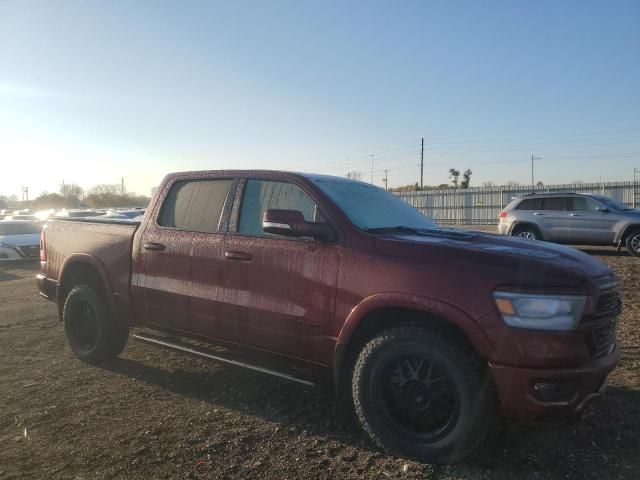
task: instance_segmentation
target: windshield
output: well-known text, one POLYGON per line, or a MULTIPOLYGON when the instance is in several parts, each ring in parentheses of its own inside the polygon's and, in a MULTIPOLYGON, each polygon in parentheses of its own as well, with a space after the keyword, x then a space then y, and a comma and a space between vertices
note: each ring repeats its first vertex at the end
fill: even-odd
POLYGON ((41 228, 39 225, 28 222, 22 223, 8 223, 4 224, 0 222, 0 235, 9 235, 32 234, 38 234, 41 232, 41 228))
POLYGON ((603 195, 592 195, 593 198, 605 204, 610 208, 617 210, 632 210, 632 208, 627 206, 623 203, 616 201, 610 198, 603 195))
POLYGON ((366 183, 344 180, 317 179, 313 180, 319 188, 334 201, 356 226, 364 230, 399 227, 398 226, 413 228, 435 228, 436 224, 407 203, 381 188, 366 183))

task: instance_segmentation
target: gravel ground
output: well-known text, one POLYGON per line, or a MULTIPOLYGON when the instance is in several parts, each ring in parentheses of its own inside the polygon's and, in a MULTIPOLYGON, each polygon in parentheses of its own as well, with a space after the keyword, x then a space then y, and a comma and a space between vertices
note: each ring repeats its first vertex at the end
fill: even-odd
POLYGON ((0 478, 72 478, 76 479, 187 478, 329 478, 530 479, 559 478, 568 479, 637 478, 640 467, 640 352, 638 275, 640 260, 608 249, 589 250, 613 268, 621 280, 625 308, 620 320, 619 336, 623 352, 622 362, 610 377, 610 387, 602 408, 596 415, 574 426, 539 430, 509 427, 496 432, 466 461, 454 466, 434 466, 386 456, 374 448, 361 432, 352 416, 335 405, 330 391, 303 387, 227 366, 221 366, 131 341, 121 357, 98 368, 75 361, 64 342, 63 332, 53 304, 38 297, 35 284, 36 264, 0 265, 0 478))

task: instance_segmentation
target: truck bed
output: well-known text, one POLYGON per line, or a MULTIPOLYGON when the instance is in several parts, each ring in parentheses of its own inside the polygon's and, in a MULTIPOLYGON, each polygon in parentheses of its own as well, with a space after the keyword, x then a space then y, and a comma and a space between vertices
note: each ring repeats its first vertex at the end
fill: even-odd
POLYGON ((60 281, 59 274, 65 262, 75 256, 91 257, 90 261, 99 269, 108 280, 111 291, 117 296, 128 298, 130 294, 130 286, 133 238, 136 231, 140 224, 136 222, 118 220, 98 219, 56 219, 48 221, 44 230, 46 254, 46 263, 43 267, 43 272, 50 279, 60 281))

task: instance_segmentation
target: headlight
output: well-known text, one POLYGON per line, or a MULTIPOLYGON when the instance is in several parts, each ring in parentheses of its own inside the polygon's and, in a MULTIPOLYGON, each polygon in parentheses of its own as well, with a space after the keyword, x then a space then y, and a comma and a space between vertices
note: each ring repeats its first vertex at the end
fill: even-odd
POLYGON ((493 292, 496 304, 506 324, 513 327, 547 330, 574 330, 583 312, 586 296, 570 296, 550 295, 520 294, 505 292, 493 292))

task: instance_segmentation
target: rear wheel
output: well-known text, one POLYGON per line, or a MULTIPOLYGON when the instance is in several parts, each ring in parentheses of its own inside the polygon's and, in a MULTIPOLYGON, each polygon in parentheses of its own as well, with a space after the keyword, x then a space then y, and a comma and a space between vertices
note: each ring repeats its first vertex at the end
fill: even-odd
POLYGON ((541 237, 538 232, 534 227, 528 226, 518 226, 512 231, 512 236, 523 238, 531 240, 537 240, 541 237))
POLYGON ((627 249, 629 253, 637 257, 640 257, 640 229, 632 231, 627 237, 626 242, 627 249))
POLYGON ((352 391, 356 412, 362 425, 375 443, 390 453, 434 463, 454 463, 469 454, 482 438, 492 418, 493 397, 484 373, 471 359, 470 353, 439 333, 416 327, 403 327, 383 332, 368 343, 360 353, 354 369, 352 391))
POLYGON ((87 285, 77 285, 69 292, 64 305, 63 318, 67 340, 72 351, 77 358, 88 363, 97 363, 117 357, 124 350, 128 337, 128 326, 112 317, 101 296, 91 287, 87 285))

